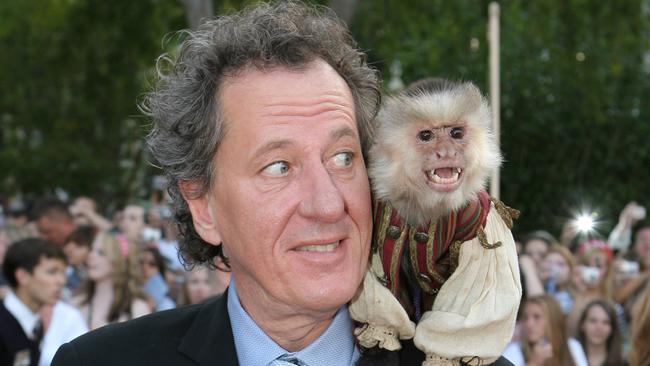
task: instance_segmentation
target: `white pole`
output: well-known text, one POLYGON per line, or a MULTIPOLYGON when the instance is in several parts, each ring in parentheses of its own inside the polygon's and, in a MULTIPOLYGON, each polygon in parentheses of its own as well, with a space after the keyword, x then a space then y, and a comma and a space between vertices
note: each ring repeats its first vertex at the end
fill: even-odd
MULTIPOLYGON (((500 149, 500 59, 499 55, 500 45, 500 30, 499 26, 500 6, 496 1, 489 4, 489 19, 488 32, 489 54, 489 77, 490 99, 492 118, 492 130, 495 136, 495 140, 498 148, 500 149)), ((491 175, 490 192, 491 196, 498 199, 500 196, 500 168, 495 168, 491 175)))

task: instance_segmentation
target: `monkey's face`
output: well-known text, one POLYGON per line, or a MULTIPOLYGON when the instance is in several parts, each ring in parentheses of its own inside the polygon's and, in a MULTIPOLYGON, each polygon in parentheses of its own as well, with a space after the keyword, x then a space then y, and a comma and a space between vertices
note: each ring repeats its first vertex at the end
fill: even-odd
POLYGON ((388 99, 378 115, 377 138, 370 152, 369 173, 377 199, 390 201, 400 214, 413 224, 418 224, 463 206, 483 187, 489 172, 500 164, 501 158, 489 130, 490 116, 487 104, 476 87, 467 83, 450 90, 413 96, 401 96, 388 99))
POLYGON ((466 159, 465 155, 468 129, 466 123, 462 122, 449 126, 436 127, 435 123, 429 125, 425 123, 416 123, 422 127, 414 135, 414 148, 417 156, 421 157, 422 174, 427 184, 433 191, 444 192, 451 192, 460 187, 464 178, 466 166, 466 159))

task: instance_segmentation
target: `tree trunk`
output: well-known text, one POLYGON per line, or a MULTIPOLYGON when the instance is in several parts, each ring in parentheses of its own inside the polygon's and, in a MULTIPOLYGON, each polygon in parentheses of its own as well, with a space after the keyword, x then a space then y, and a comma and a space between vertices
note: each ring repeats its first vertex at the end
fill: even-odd
POLYGON ((333 9, 338 16, 349 26, 350 26, 358 7, 359 0, 330 0, 329 6, 333 9))
POLYGON ((212 0, 180 0, 185 9, 186 17, 188 26, 192 29, 197 29, 203 20, 210 18, 214 15, 214 10, 212 0))

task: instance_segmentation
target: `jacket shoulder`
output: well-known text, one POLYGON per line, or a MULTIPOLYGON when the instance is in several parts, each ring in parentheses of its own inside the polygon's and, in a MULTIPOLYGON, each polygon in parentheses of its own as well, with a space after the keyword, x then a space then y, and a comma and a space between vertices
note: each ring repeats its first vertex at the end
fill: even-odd
POLYGON ((121 323, 111 324, 85 334, 62 346, 57 353, 52 363, 53 366, 84 365, 140 365, 144 364, 171 365, 182 365, 189 362, 187 358, 177 351, 182 339, 195 320, 200 311, 206 307, 214 306, 215 299, 204 303, 155 313, 121 323))

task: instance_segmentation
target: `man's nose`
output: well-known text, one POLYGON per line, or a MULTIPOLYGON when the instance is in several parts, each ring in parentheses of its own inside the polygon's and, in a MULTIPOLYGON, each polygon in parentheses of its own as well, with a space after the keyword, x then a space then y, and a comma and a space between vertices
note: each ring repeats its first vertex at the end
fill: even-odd
POLYGON ((343 196, 337 185, 338 184, 323 165, 319 165, 305 172, 304 180, 301 187, 304 191, 303 199, 300 204, 299 211, 302 216, 324 222, 337 222, 342 218, 345 211, 345 204, 343 196))
POLYGON ((58 280, 57 283, 60 287, 64 287, 67 281, 67 278, 64 272, 59 274, 57 280, 58 280))

